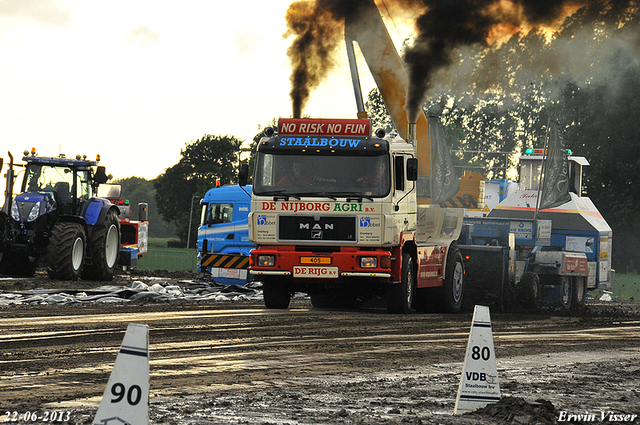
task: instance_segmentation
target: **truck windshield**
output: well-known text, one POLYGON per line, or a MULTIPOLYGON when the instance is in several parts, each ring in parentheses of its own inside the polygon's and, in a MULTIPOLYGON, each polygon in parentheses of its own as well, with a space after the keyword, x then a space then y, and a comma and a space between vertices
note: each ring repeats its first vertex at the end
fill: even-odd
POLYGON ((298 195, 311 196, 316 193, 322 196, 345 196, 384 197, 389 193, 390 187, 389 161, 386 155, 371 156, 285 155, 260 152, 256 160, 256 170, 253 189, 256 195, 298 195))
POLYGON ((542 159, 526 159, 520 158, 520 188, 524 190, 538 190, 541 177, 542 169, 542 159))

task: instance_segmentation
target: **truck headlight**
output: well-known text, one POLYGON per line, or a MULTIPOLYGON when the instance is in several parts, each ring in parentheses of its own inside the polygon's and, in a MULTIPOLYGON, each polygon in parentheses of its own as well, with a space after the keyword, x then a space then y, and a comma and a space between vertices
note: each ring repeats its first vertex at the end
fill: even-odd
POLYGON ((259 255, 257 261, 257 266, 264 267, 271 267, 275 265, 275 256, 273 255, 259 255))
POLYGON ((378 258, 376 257, 360 257, 360 267, 363 268, 377 268, 378 266, 378 258))
POLYGON ((32 207, 27 217, 27 222, 31 222, 37 219, 39 216, 40 211, 41 203, 42 202, 38 201, 32 207))

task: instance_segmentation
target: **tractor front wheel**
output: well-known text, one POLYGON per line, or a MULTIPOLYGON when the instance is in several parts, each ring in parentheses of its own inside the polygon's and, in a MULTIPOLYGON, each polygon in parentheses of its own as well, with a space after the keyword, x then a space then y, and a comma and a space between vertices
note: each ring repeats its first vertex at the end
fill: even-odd
POLYGON ((50 235, 47 259, 47 273, 51 279, 68 280, 77 280, 81 275, 83 268, 85 256, 86 238, 84 229, 79 223, 65 222, 59 222, 54 227, 50 235))

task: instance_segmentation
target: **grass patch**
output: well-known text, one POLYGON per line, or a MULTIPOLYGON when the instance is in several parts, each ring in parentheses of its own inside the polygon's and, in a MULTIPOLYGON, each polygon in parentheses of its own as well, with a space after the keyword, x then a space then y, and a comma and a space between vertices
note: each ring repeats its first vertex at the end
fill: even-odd
MULTIPOLYGON (((626 301, 631 300, 640 300, 640 275, 633 273, 628 274, 616 274, 611 288, 607 290, 613 293, 610 295, 618 300, 626 301)), ((597 298, 603 294, 603 289, 598 289, 590 292, 590 296, 597 298)))
POLYGON ((196 272, 197 262, 197 252, 195 249, 156 247, 149 244, 149 251, 138 260, 138 270, 156 270, 179 271, 191 271, 196 272))

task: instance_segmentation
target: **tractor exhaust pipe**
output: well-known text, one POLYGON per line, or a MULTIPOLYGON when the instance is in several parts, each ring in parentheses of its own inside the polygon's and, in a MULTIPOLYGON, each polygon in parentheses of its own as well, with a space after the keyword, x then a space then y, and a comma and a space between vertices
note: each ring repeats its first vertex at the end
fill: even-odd
POLYGON ((13 191, 14 181, 14 172, 13 168, 14 164, 14 159, 12 154, 8 151, 8 155, 10 159, 9 163, 9 167, 6 174, 6 182, 5 199, 5 203, 2 210, 8 217, 11 211, 13 191))

